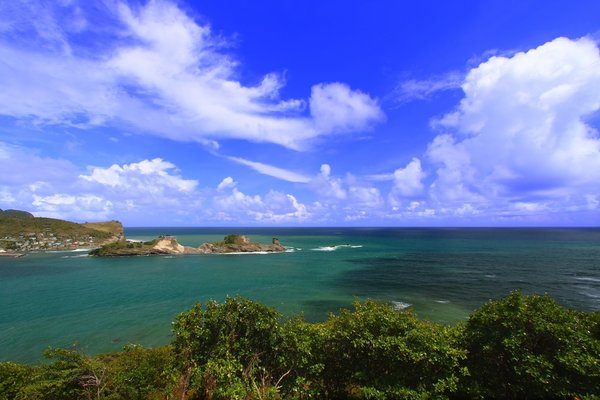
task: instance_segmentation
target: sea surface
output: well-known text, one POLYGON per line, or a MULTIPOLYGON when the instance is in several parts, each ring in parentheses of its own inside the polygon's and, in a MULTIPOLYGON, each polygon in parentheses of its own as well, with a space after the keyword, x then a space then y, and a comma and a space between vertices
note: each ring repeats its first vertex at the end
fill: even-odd
POLYGON ((240 295, 263 302, 289 316, 301 313, 310 321, 323 321, 329 313, 351 307, 353 300, 371 298, 392 303, 398 310, 410 306, 419 317, 442 323, 454 323, 467 318, 469 313, 490 299, 499 299, 517 288, 526 293, 548 293, 564 306, 584 310, 600 311, 600 229, 498 229, 298 228, 131 228, 125 230, 128 239, 149 240, 159 235, 175 235, 181 244, 193 246, 220 240, 229 233, 248 234, 254 242, 268 243, 276 236, 289 251, 278 254, 155 256, 115 258, 92 258, 81 252, 35 253, 17 259, 0 257, 0 361, 36 362, 42 359, 42 351, 49 347, 76 345, 89 354, 119 350, 129 342, 150 346, 163 345, 171 340, 171 323, 177 314, 197 303, 213 299, 221 302, 228 296, 240 295))

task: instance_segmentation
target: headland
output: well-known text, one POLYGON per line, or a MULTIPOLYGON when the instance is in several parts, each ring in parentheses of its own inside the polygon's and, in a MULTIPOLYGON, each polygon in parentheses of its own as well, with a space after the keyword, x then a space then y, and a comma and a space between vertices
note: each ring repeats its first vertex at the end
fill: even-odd
POLYGON ((28 252, 41 251, 60 251, 95 248, 106 244, 123 240, 125 236, 122 224, 118 221, 76 223, 59 219, 36 217, 29 212, 17 210, 0 210, 0 254, 7 256, 18 256, 28 252))

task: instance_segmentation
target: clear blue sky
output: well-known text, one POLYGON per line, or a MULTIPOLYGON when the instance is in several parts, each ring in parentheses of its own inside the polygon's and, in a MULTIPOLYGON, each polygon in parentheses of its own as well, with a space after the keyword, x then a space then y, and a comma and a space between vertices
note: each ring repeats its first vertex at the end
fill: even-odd
POLYGON ((0 1, 0 209, 27 209, 36 215, 82 221, 120 219, 127 226, 167 225, 172 226, 594 226, 600 225, 600 18, 599 1, 216 1, 70 1, 0 1))

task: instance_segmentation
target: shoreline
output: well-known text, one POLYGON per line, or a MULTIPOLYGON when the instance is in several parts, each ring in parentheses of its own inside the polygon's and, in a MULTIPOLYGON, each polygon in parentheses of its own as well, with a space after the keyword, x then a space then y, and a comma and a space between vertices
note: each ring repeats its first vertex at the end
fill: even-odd
POLYGON ((5 252, 0 252, 0 257, 7 257, 18 258, 23 257, 28 253, 23 253, 5 252))

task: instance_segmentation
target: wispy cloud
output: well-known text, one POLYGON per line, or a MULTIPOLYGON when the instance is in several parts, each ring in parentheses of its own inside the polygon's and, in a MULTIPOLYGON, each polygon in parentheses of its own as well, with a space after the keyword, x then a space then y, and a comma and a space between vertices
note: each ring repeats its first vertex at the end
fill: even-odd
POLYGON ((228 159, 242 165, 249 167, 258 172, 262 174, 286 181, 296 183, 307 183, 312 179, 308 177, 299 173, 288 170, 270 165, 241 158, 237 157, 228 156, 227 159, 228 159))
POLYGON ((39 124, 63 124, 81 127, 104 125, 124 125, 145 134, 149 133, 174 140, 199 142, 214 145, 214 140, 235 139, 271 143, 297 150, 305 149, 310 140, 326 134, 365 130, 381 120, 383 114, 375 99, 342 83, 323 83, 314 85, 310 99, 281 99, 279 92, 286 82, 279 73, 267 73, 257 85, 247 85, 238 80, 240 64, 223 50, 223 39, 213 34, 209 26, 200 24, 168 0, 151 0, 142 6, 133 7, 124 2, 115 2, 116 6, 104 9, 120 35, 90 36, 106 44, 103 48, 89 39, 84 48, 80 48, 82 41, 73 40, 86 28, 84 11, 67 6, 57 6, 60 12, 43 12, 45 31, 36 25, 16 40, 23 26, 39 17, 31 7, 18 7, 11 11, 19 15, 14 22, 0 29, 0 114, 22 119, 32 119, 39 124), (60 27, 79 19, 78 31, 70 32, 60 27))
POLYGON ((456 89, 459 89, 464 79, 464 74, 455 71, 421 80, 415 79, 410 79, 400 82, 394 90, 391 97, 398 103, 404 103, 415 100, 423 100, 432 98, 438 92, 456 89))

